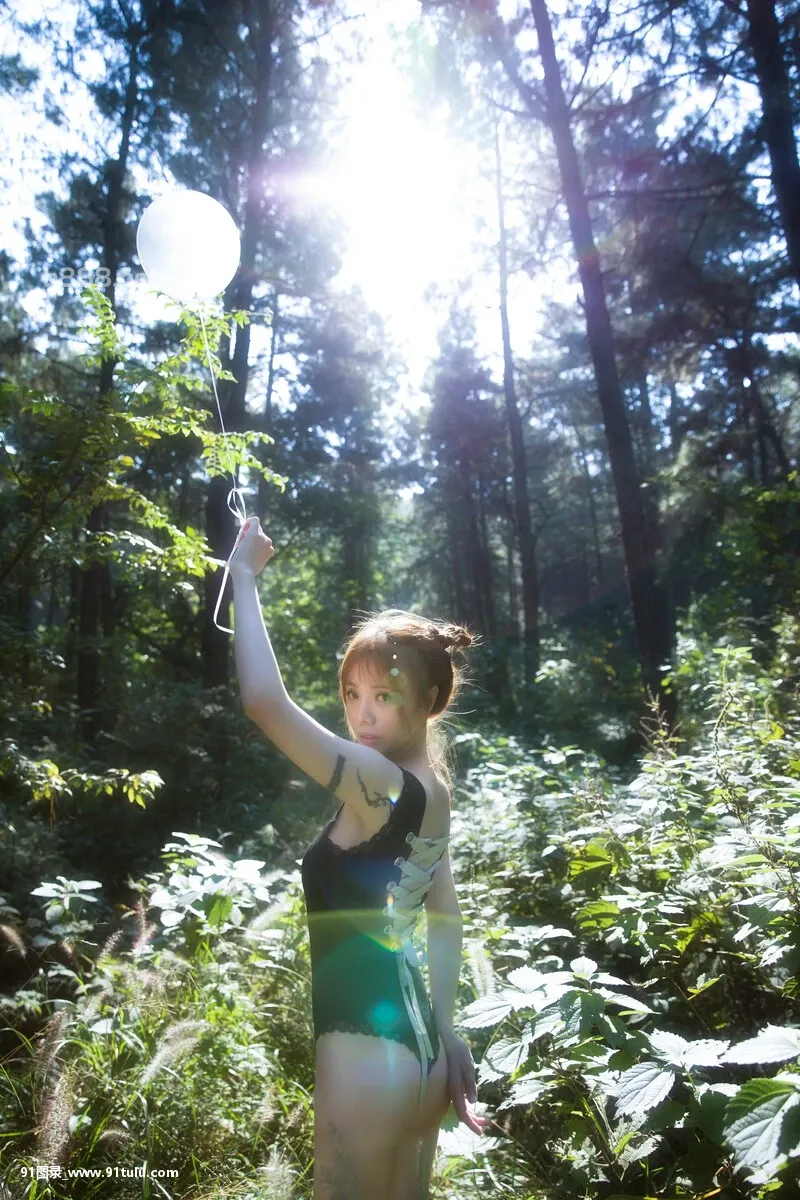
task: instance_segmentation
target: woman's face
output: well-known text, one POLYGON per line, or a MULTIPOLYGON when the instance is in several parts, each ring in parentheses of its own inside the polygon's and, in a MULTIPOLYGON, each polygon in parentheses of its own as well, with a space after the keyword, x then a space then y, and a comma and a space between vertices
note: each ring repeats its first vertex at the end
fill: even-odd
POLYGON ((348 669, 344 690, 345 713, 354 737, 363 744, 373 746, 386 755, 408 741, 414 734, 413 725, 415 714, 408 704, 408 686, 401 673, 394 677, 388 674, 379 680, 372 678, 364 662, 348 669))

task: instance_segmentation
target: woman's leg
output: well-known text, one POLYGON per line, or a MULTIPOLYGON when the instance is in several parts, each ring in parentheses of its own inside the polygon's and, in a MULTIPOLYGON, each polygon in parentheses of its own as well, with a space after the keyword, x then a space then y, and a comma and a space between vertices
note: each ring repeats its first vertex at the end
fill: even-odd
MULTIPOLYGON (((392 1200, 392 1170, 397 1146, 418 1120, 420 1067, 416 1056, 402 1043, 360 1034, 335 1031, 321 1035, 316 1042, 316 1076, 314 1106, 315 1152, 314 1200, 392 1200)), ((442 1065, 438 1061, 428 1085, 442 1065)), ((432 1094, 426 1092, 426 1108, 432 1094)))
POLYGON ((439 1055, 428 1079, 424 1103, 419 1125, 399 1138, 394 1153, 389 1200, 428 1200, 430 1193, 430 1179, 436 1152, 440 1125, 450 1106, 447 1088, 448 1071, 444 1046, 440 1045, 439 1055))

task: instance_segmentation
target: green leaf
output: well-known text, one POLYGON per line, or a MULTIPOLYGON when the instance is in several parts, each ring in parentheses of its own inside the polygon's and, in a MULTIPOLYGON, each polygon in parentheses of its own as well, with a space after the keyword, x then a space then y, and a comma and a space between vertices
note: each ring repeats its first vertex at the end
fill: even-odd
POLYGON ((712 986, 723 977, 717 976, 707 979, 699 975, 697 986, 687 988, 688 994, 693 997, 701 993, 712 986))
POLYGON ((569 861, 569 879, 574 879, 586 873, 606 870, 613 866, 613 861, 602 845, 596 842, 590 842, 569 861))
POLYGON ((735 1085, 725 1084, 705 1084, 699 1087, 696 1096, 689 1102, 688 1115, 690 1123, 700 1129, 711 1142, 721 1146, 724 1141, 723 1127, 726 1107, 729 1099, 739 1091, 735 1085))
POLYGON ((732 1047, 719 1060, 724 1063, 749 1064, 787 1061, 800 1055, 800 1029, 769 1025, 755 1037, 751 1038, 732 1047))
POLYGON ((486 1155, 498 1146, 503 1144, 504 1139, 488 1136, 483 1134, 477 1135, 455 1118, 454 1128, 449 1128, 446 1117, 438 1138, 438 1148, 446 1158, 463 1158, 469 1161, 477 1161, 479 1156, 486 1155))
POLYGON ((505 993, 493 993, 486 996, 481 997, 467 1006, 462 1017, 458 1022, 459 1028, 487 1028, 498 1024, 512 1011, 513 1007, 505 993))
POLYGON ((206 898, 204 902, 204 907, 209 924, 213 926, 221 926, 231 914, 233 906, 233 900, 228 896, 216 894, 211 897, 206 898))
POLYGON ((593 992, 585 991, 571 991, 559 1000, 559 1009, 565 1025, 565 1032, 568 1037, 579 1035, 583 1037, 589 1034, 603 1015, 604 1009, 602 998, 593 992))
POLYGON ((635 1115, 645 1113, 656 1107, 668 1095, 677 1076, 673 1068, 664 1069, 661 1063, 643 1062, 634 1066, 622 1074, 615 1087, 613 1093, 617 1098, 617 1115, 635 1115))
POLYGON ((603 972, 596 972, 592 978, 592 982, 604 984, 612 986, 637 986, 637 984, 628 982, 610 974, 603 972))
POLYGON ((488 1065, 495 1073, 495 1078, 511 1073, 520 1067, 527 1057, 530 1041, 530 1036, 522 1039, 499 1039, 488 1048, 481 1062, 481 1069, 488 1065))
POLYGON ((116 1027, 114 1017, 100 1019, 92 1023, 89 1027, 90 1032, 98 1034, 106 1034, 114 1031, 116 1027))
POLYGON ((662 1030, 653 1030, 648 1037, 655 1054, 672 1065, 683 1068, 690 1068, 694 1066, 714 1066, 719 1065, 721 1058, 729 1045, 728 1040, 702 1039, 691 1042, 673 1033, 662 1030))
POLYGON ((554 1082, 542 1080, 534 1073, 517 1080, 512 1086, 509 1095, 499 1107, 503 1108, 513 1105, 534 1103, 554 1087, 554 1082))
POLYGON ((578 925, 584 933, 593 934, 608 930, 617 920, 620 914, 620 908, 616 903, 605 900, 600 900, 589 903, 578 910, 577 917, 578 925))
POLYGON ((595 989, 597 994, 603 997, 607 1004, 615 1004, 620 1006, 623 1012, 628 1011, 642 1013, 652 1013, 654 1010, 644 1003, 623 993, 610 992, 605 988, 601 987, 595 989))
POLYGON ((618 1153, 619 1164, 624 1168, 636 1162, 641 1162, 655 1152, 662 1143, 662 1138, 650 1135, 633 1144, 629 1144, 618 1153))
POLYGON ((533 967, 523 966, 514 969, 507 974, 507 981, 522 991, 528 992, 542 989, 549 985, 560 984, 570 984, 574 981, 572 973, 563 971, 549 973, 540 971, 533 967))
POLYGON ((724 1130, 728 1144, 732 1147, 739 1164, 757 1169, 759 1181, 764 1182, 773 1177, 786 1159, 789 1147, 783 1148, 779 1142, 785 1116, 800 1103, 800 1077, 794 1085, 786 1080, 764 1079, 753 1079, 743 1085, 736 1096, 729 1101, 726 1107, 724 1130))

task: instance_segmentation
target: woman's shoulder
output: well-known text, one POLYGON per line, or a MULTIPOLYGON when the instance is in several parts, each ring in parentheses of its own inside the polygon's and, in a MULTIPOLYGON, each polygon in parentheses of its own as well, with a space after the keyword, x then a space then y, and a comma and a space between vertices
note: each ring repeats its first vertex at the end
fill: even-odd
POLYGON ((441 802, 444 807, 449 810, 451 806, 451 790, 446 780, 434 770, 432 769, 431 773, 436 791, 441 802))
POLYGON ((431 766, 425 766, 406 773, 415 777, 422 786, 424 790, 436 803, 449 809, 451 802, 451 791, 445 779, 431 766))
POLYGON ((415 776, 425 796, 426 804, 422 825, 427 832, 426 836, 438 835, 444 830, 449 831, 451 802, 450 797, 450 790, 445 780, 430 765, 409 773, 415 776))

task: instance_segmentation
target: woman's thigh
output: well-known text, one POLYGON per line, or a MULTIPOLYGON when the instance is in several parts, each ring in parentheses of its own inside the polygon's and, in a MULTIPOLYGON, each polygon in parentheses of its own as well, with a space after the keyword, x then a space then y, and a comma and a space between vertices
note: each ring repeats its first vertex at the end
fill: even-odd
POLYGON ((424 1102, 418 1124, 401 1136, 394 1148, 389 1200, 428 1200, 431 1174, 436 1152, 440 1125, 450 1106, 447 1084, 448 1074, 445 1050, 441 1044, 437 1061, 430 1074, 424 1102))
MULTIPOLYGON (((404 1136, 420 1128, 419 1095, 420 1065, 410 1049, 401 1043, 360 1034, 335 1031, 321 1035, 316 1044, 315 1121, 315 1177, 314 1200, 391 1200, 394 1153, 404 1136)), ((431 1084, 442 1063, 437 1062, 428 1082, 422 1116, 430 1121, 431 1084)))

